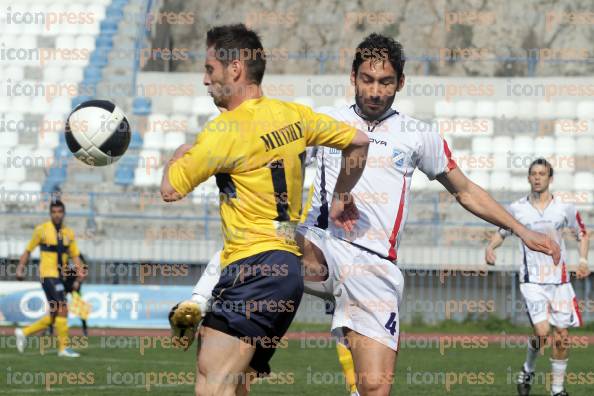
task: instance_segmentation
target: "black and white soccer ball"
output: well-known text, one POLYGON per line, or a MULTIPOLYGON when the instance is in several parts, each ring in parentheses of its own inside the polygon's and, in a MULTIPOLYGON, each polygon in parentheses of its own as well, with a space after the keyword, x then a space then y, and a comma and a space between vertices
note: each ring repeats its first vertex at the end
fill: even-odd
POLYGON ((65 137, 68 147, 77 159, 91 166, 104 166, 114 163, 124 154, 128 147, 131 139, 130 126, 126 117, 122 110, 110 101, 102 100, 91 100, 82 103, 75 108, 68 117, 65 128, 65 137))

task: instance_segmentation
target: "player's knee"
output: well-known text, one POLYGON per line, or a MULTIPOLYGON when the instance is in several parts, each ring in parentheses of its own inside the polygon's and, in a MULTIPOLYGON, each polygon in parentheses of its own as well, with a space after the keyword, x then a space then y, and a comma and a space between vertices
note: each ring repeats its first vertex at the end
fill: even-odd
POLYGON ((391 387, 390 385, 382 382, 374 382, 376 381, 370 382, 366 381, 362 383, 357 385, 357 389, 361 395, 370 396, 389 396, 391 387))
POLYGON ((554 337, 555 347, 558 349, 562 350, 567 349, 568 340, 569 338, 567 329, 555 329, 554 333, 554 337))

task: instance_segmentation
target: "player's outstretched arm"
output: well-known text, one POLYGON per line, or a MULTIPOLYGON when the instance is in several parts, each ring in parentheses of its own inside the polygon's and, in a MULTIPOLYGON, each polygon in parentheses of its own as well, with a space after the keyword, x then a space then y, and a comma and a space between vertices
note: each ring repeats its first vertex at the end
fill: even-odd
POLYGON ((528 229, 520 223, 498 203, 484 190, 479 186, 470 180, 457 168, 440 175, 436 178, 456 199, 465 209, 484 220, 490 223, 510 231, 520 237, 526 246, 532 250, 544 253, 553 257, 554 263, 558 265, 560 258, 560 250, 559 245, 548 236, 528 229))
POLYGON ((192 148, 192 145, 188 144, 184 144, 177 148, 172 157, 164 167, 163 176, 160 190, 162 198, 165 202, 171 202, 179 200, 183 198, 183 195, 176 191, 170 183, 168 175, 170 166, 176 161, 182 157, 186 152, 192 148))
POLYGON ((30 255, 30 252, 26 249, 21 256, 16 270, 16 277, 18 281, 24 280, 25 274, 25 268, 28 263, 30 255))
POLYGON ((579 262, 578 269, 576 273, 578 279, 586 278, 590 275, 590 271, 588 265, 589 238, 589 231, 584 231, 581 236, 579 244, 579 258, 580 256, 579 262))
POLYGON ((340 227, 348 231, 352 230, 358 217, 358 211, 355 204, 353 196, 350 192, 362 175, 366 163, 369 144, 369 139, 367 135, 358 130, 349 146, 342 150, 342 165, 335 187, 329 216, 336 226, 340 227))
POLYGON ((485 251, 485 260, 486 264, 491 265, 495 265, 496 257, 494 250, 503 244, 504 238, 499 232, 495 232, 492 237, 485 251))

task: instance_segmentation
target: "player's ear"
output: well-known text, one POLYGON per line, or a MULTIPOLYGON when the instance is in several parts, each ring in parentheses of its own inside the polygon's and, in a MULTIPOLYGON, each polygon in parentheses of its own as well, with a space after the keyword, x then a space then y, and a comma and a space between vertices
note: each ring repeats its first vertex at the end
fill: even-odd
POLYGON ((405 81, 405 75, 406 74, 402 73, 398 82, 397 91, 398 92, 403 88, 405 81))
POLYGON ((229 64, 227 69, 233 81, 237 81, 245 71, 244 64, 239 60, 232 60, 229 64))
POLYGON ((353 71, 352 69, 350 77, 351 83, 354 87, 355 85, 356 77, 356 73, 354 69, 353 71))

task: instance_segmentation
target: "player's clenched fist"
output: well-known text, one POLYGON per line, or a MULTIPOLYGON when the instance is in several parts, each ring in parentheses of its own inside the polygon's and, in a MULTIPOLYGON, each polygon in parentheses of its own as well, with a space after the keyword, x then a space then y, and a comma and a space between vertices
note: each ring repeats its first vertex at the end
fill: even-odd
POLYGON ((333 198, 329 215, 334 224, 348 232, 352 231, 354 229, 356 221, 359 217, 359 213, 355 203, 354 196, 349 193, 345 193, 341 194, 336 194, 333 198))
POLYGON ((194 301, 186 300, 175 305, 169 312, 169 321, 173 337, 177 337, 182 343, 184 347, 184 351, 188 349, 194 340, 199 322, 202 318, 202 314, 198 304, 194 301))

